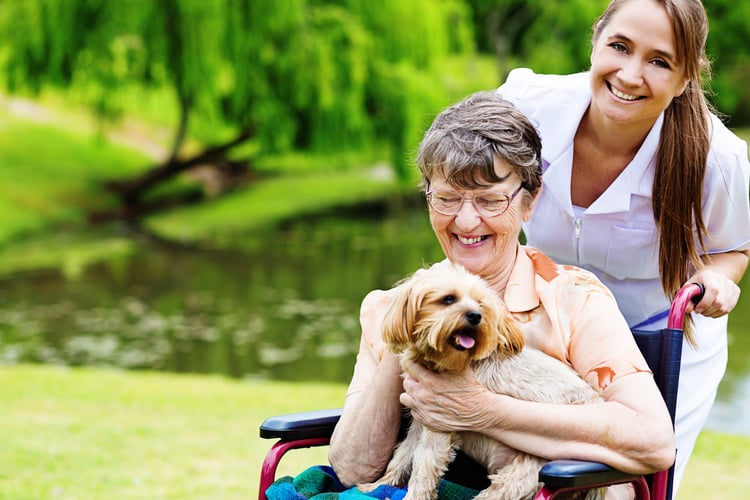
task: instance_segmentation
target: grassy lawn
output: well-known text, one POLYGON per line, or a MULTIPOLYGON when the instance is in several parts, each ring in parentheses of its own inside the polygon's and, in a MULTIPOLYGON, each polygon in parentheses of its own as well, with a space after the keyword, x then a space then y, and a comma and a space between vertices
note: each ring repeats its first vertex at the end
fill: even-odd
POLYGON ((125 174, 132 173, 149 164, 150 160, 137 152, 96 139, 94 135, 78 132, 73 128, 63 128, 43 122, 35 122, 12 115, 5 110, 0 110, 0 205, 0 244, 26 234, 43 232, 51 228, 81 223, 85 216, 83 207, 106 206, 113 202, 97 186, 98 182, 111 177, 115 171, 125 174))
POLYGON ((146 224, 149 229, 172 240, 210 242, 221 246, 223 240, 236 240, 236 234, 261 229, 263 225, 309 213, 313 213, 335 206, 345 206, 368 200, 380 200, 396 191, 395 182, 389 178, 379 178, 370 170, 348 170, 335 172, 316 172, 290 177, 280 177, 264 181, 245 189, 232 193, 207 205, 177 209, 148 219, 146 224))
MULTIPOLYGON (((257 495, 259 468, 269 443, 258 438, 258 426, 268 415, 318 408, 322 405, 340 406, 346 388, 342 386, 307 384, 303 385, 253 381, 240 381, 210 376, 191 376, 50 367, 17 366, 0 368, 0 384, 3 388, 0 424, 3 451, 0 469, 0 499, 33 500, 53 498, 68 499, 248 499, 257 495)), ((304 457, 294 455, 285 466, 288 474, 305 467, 304 457)), ((309 458, 315 463, 325 459, 323 454, 309 458)))
MULTIPOLYGON (((22 365, 0 368, 3 391, 0 425, 3 449, 0 470, 0 499, 26 500, 55 498, 64 499, 247 499, 256 497, 260 465, 271 442, 258 438, 258 425, 269 415, 338 406, 342 404, 345 388, 339 385, 282 383, 256 380, 240 381, 219 377, 22 365)), ((741 498, 750 490, 750 437, 738 437, 706 432, 702 435, 677 500, 741 498)), ((282 461, 280 475, 293 474, 309 465, 325 462, 325 449, 293 451, 282 461)))

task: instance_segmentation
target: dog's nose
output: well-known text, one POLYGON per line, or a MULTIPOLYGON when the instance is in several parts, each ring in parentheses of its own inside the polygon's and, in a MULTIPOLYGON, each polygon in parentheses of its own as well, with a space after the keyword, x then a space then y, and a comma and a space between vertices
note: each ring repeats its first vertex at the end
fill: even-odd
POLYGON ((471 312, 467 312, 465 316, 469 324, 470 324, 474 326, 478 325, 481 321, 482 317, 481 313, 474 311, 469 311, 471 312))

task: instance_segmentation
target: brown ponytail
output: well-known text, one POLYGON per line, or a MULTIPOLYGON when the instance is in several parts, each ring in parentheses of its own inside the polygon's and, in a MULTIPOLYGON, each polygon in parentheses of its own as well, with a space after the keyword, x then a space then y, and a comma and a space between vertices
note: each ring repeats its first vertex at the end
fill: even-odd
MULTIPOLYGON (((690 82, 683 95, 675 99, 666 111, 658 150, 652 196, 654 217, 660 234, 659 255, 659 268, 662 286, 668 297, 673 297, 687 279, 692 270, 702 269, 700 255, 705 253, 704 239, 707 233, 701 211, 702 189, 710 137, 708 107, 696 105, 698 101, 705 101, 702 90, 697 88, 690 82), (696 236, 700 247, 696 246, 696 236)), ((696 345, 688 322, 685 329, 686 336, 691 344, 696 345)))

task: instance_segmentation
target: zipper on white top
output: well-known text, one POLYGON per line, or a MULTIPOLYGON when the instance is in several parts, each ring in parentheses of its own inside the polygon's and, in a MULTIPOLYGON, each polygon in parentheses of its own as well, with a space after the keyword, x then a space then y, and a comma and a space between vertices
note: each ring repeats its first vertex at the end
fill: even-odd
POLYGON ((574 222, 575 226, 576 250, 576 261, 579 266, 580 264, 580 241, 582 222, 582 217, 576 217, 574 222))

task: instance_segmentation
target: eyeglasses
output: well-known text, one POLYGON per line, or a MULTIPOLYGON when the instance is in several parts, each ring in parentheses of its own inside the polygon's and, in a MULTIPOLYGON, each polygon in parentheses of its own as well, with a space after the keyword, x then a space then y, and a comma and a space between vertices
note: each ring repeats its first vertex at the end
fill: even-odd
POLYGON ((478 213, 483 216, 490 217, 499 216, 507 211, 511 203, 522 189, 522 185, 517 190, 511 194, 501 193, 483 192, 470 195, 465 197, 454 191, 433 190, 426 193, 427 203, 437 212, 444 215, 455 215, 459 212, 466 201, 470 201, 478 213))

